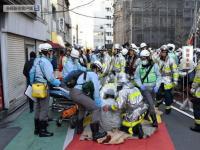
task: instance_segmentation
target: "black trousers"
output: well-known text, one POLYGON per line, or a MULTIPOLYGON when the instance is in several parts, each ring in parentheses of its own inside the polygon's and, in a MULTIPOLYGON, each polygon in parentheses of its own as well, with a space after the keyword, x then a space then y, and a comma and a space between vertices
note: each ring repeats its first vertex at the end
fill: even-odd
POLYGON ((29 107, 30 111, 33 111, 34 109, 34 104, 33 99, 32 101, 29 97, 27 98, 29 102, 29 107))
POLYGON ((164 88, 164 84, 161 84, 161 85, 157 94, 156 95, 156 99, 158 102, 161 101, 161 100, 164 96, 164 102, 165 100, 166 107, 171 106, 171 105, 173 102, 173 98, 172 89, 166 90, 164 88))
POLYGON ((193 103, 193 111, 195 122, 195 124, 200 126, 200 98, 194 98, 190 101, 193 103))

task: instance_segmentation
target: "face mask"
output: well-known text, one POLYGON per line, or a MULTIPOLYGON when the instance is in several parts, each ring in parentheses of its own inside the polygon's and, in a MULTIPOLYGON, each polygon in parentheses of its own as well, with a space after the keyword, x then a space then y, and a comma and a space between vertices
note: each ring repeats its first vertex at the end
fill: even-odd
POLYGON ((148 60, 142 60, 142 65, 147 65, 148 64, 148 60))

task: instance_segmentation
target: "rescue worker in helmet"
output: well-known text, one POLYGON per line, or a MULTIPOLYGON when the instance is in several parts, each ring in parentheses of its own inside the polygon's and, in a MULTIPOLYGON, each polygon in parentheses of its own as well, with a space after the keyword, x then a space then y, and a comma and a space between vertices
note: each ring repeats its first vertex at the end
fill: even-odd
POLYGON ((122 50, 122 46, 121 48, 120 44, 114 44, 114 58, 112 71, 114 74, 122 72, 125 72, 126 61, 121 52, 122 50))
POLYGON ((99 52, 98 59, 101 63, 103 67, 103 76, 104 76, 108 75, 110 70, 111 64, 111 58, 107 52, 106 48, 103 46, 98 46, 99 52))
POLYGON ((196 67, 196 72, 195 77, 192 84, 191 93, 193 95, 193 99, 190 101, 193 103, 193 107, 194 121, 194 127, 193 125, 190 129, 193 131, 198 132, 200 133, 200 61, 199 59, 198 64, 196 67))
POLYGON ((142 51, 143 50, 147 50, 147 46, 148 47, 146 43, 145 44, 144 42, 140 44, 140 50, 142 51))
POLYGON ((63 78, 64 79, 66 78, 64 77, 68 77, 67 76, 71 71, 78 70, 86 71, 87 69, 87 68, 80 65, 79 60, 79 51, 75 49, 72 49, 70 56, 72 57, 68 58, 67 62, 65 64, 62 72, 63 78))
POLYGON ((74 45, 74 48, 78 50, 79 52, 79 62, 81 66, 86 67, 87 67, 87 62, 88 64, 87 59, 87 58, 84 53, 84 48, 82 46, 78 45, 74 45))
MULTIPOLYGON (((39 45, 39 50, 40 56, 35 59, 34 62, 34 63, 29 73, 30 79, 30 85, 32 85, 34 83, 40 83, 47 84, 47 86, 51 85, 56 86, 60 86, 61 82, 57 79, 55 77, 53 71, 53 67, 51 63, 48 58, 48 56, 52 47, 51 45, 47 43, 44 43, 39 45)), ((34 133, 35 135, 39 135, 39 137, 48 137, 53 136, 53 133, 47 131, 48 121, 48 116, 49 102, 50 98, 48 93, 47 96, 47 97, 43 99, 39 99, 38 97, 35 108, 35 115, 34 119, 35 127, 34 133)))
MULTIPOLYGON (((137 52, 138 56, 140 56, 141 51, 143 50, 147 50, 147 46, 148 47, 146 43, 141 43, 140 45, 139 52, 137 49, 137 52)), ((137 61, 136 59, 135 66, 139 66, 137 65, 141 64, 141 60, 140 57, 138 57, 137 61)), ((150 54, 151 54, 151 53, 150 52, 150 54)))
POLYGON ((140 54, 141 62, 142 63, 138 65, 135 72, 134 78, 135 82, 140 89, 144 98, 144 100, 149 106, 149 112, 153 122, 152 125, 154 127, 158 127, 154 104, 154 95, 157 93, 160 86, 161 80, 161 75, 159 70, 159 66, 152 61, 150 57, 150 52, 147 50, 142 50, 140 54))
POLYGON ((168 56, 173 59, 174 59, 175 62, 178 66, 179 60, 175 52, 175 45, 170 43, 168 45, 167 43, 168 52, 168 56))
POLYGON ((126 69, 127 67, 126 71, 127 75, 128 73, 131 78, 133 76, 136 69, 136 60, 138 59, 137 54, 137 46, 135 44, 131 44, 131 46, 129 48, 129 53, 127 58, 126 69))
POLYGON ((100 132, 99 129, 99 122, 100 118, 99 117, 100 109, 102 105, 102 101, 100 95, 100 90, 99 92, 100 86, 100 84, 98 75, 101 73, 102 73, 102 65, 99 61, 95 61, 95 62, 91 64, 91 70, 90 72, 86 72, 79 76, 76 86, 70 91, 70 96, 75 103, 79 104, 78 127, 77 131, 78 133, 79 134, 83 132, 83 121, 85 113, 85 110, 93 112, 92 113, 92 122, 90 125, 91 131, 92 129, 92 134, 93 140, 97 140, 98 139, 106 136, 108 134, 105 132, 100 132))
POLYGON ((97 57, 99 53, 99 50, 97 46, 96 48, 92 50, 92 52, 90 56, 91 63, 92 63, 98 60, 98 57, 97 57))
POLYGON ((143 121, 144 117, 146 114, 148 109, 148 105, 143 102, 143 97, 139 89, 135 87, 131 84, 129 82, 127 79, 127 76, 124 74, 119 74, 118 79, 117 92, 118 90, 118 97, 116 101, 116 104, 109 106, 110 105, 105 105, 103 108, 104 111, 111 111, 124 110, 122 124, 120 129, 134 136, 134 135, 138 135, 139 138, 143 138, 143 132, 141 122, 143 121))
POLYGON ((70 58, 71 50, 70 48, 67 48, 65 54, 65 55, 62 60, 62 65, 63 67, 69 58, 70 58))
POLYGON ((162 78, 161 83, 161 87, 160 85, 159 91, 157 94, 156 98, 157 102, 157 106, 159 106, 162 102, 163 97, 164 97, 165 105, 166 105, 165 110, 166 114, 169 114, 171 111, 171 106, 173 102, 173 97, 172 90, 178 83, 178 79, 179 75, 177 65, 175 61, 175 60, 170 57, 169 57, 168 53, 169 51, 167 46, 166 45, 162 45, 160 49, 160 60, 158 61, 158 65, 159 65, 162 78))

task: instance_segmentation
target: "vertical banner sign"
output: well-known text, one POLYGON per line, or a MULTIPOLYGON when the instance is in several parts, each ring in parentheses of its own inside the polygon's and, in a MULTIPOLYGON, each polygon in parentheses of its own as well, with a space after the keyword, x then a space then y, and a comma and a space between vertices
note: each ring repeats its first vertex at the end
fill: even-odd
POLYGON ((183 69, 192 69, 193 67, 193 46, 183 46, 182 51, 182 61, 183 69))

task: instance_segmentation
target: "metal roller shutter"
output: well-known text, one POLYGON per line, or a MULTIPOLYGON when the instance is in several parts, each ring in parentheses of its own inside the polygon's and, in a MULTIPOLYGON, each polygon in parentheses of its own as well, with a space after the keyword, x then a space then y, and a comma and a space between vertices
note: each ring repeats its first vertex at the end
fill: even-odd
POLYGON ((20 105, 18 104, 17 104, 21 97, 24 96, 24 92, 26 87, 26 80, 24 76, 23 75, 23 69, 25 61, 25 53, 24 42, 24 38, 22 37, 10 34, 8 34, 8 40, 7 38, 8 44, 8 89, 8 95, 11 107, 13 106, 11 105, 20 105))

